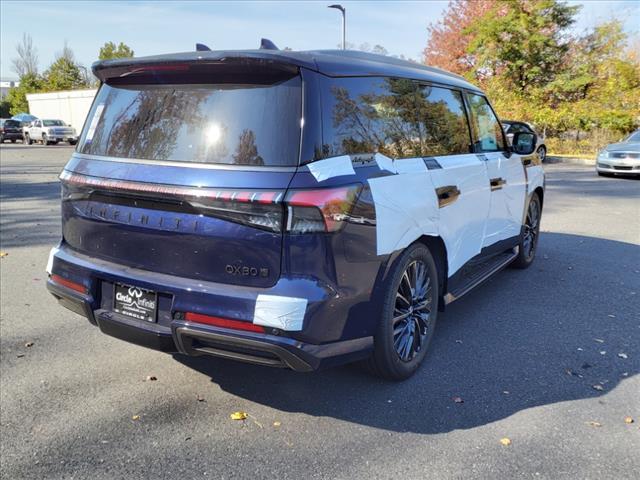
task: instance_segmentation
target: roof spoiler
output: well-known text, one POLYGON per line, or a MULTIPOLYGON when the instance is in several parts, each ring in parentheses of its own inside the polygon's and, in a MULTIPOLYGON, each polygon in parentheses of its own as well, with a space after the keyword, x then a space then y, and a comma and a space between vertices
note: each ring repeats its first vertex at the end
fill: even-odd
POLYGON ((279 48, 270 40, 262 37, 260 45, 260 49, 269 50, 279 50, 279 48))

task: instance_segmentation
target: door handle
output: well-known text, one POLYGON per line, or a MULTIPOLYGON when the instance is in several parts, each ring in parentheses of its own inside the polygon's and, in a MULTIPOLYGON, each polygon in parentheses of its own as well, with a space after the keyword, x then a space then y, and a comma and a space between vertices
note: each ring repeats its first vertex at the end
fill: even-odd
POLYGON ((453 185, 448 185, 450 186, 445 186, 436 188, 436 192, 438 199, 438 203, 440 209, 456 201, 460 194, 461 193, 457 186, 453 185))
POLYGON ((496 177, 498 178, 492 178, 490 181, 491 191, 502 189, 504 184, 506 184, 506 180, 500 177, 496 177))

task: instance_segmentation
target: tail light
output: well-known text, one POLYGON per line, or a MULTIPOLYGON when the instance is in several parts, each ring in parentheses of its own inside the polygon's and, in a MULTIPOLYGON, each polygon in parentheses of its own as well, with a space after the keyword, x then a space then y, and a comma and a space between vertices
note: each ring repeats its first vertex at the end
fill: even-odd
POLYGON ((274 232, 306 233, 339 231, 349 216, 361 190, 361 184, 350 185, 335 188, 290 190, 285 197, 283 190, 246 190, 187 187, 91 177, 63 171, 59 178, 63 181, 63 201, 92 201, 106 203, 114 203, 114 196, 118 197, 118 203, 140 208, 165 209, 169 207, 174 211, 205 215, 274 232))
POLYGON ((339 231, 350 214, 356 202, 362 186, 358 184, 335 188, 304 190, 295 190, 289 191, 285 199, 288 211, 286 230, 292 233, 333 232, 339 231))

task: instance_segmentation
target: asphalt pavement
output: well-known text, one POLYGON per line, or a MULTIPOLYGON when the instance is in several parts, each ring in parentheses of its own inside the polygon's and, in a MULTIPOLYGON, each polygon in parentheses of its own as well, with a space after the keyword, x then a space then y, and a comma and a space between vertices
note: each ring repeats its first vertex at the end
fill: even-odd
POLYGON ((1 243, 0 374, 0 474, 7 479, 229 478, 434 479, 465 478, 638 479, 640 463, 640 179, 596 177, 593 167, 561 164, 549 165, 538 258, 528 271, 507 270, 451 306, 442 314, 426 362, 413 378, 402 383, 384 382, 352 366, 305 374, 214 359, 171 356, 106 337, 84 319, 60 307, 45 289, 47 254, 60 237, 58 174, 73 150, 65 146, 43 146, 1 145, 0 150, 1 243), (230 413, 247 412, 247 420, 231 420, 230 413))

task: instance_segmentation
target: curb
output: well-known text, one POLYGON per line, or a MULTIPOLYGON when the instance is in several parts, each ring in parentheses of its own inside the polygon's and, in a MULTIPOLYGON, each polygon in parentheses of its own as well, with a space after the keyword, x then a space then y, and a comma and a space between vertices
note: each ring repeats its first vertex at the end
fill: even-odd
POLYGON ((583 165, 595 166, 596 160, 594 159, 581 157, 547 156, 545 163, 553 164, 558 163, 567 163, 583 165))

